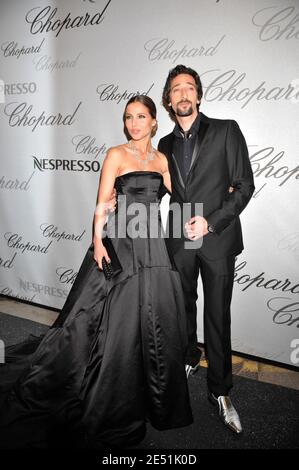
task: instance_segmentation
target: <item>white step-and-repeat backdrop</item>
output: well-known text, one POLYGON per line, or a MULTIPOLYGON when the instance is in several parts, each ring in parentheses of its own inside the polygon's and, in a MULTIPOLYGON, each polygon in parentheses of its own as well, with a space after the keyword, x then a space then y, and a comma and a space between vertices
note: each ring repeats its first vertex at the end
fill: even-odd
MULTIPOLYGON (((298 199, 299 166, 298 161, 299 76, 298 59, 299 25, 299 0, 56 0, 0 0, 0 131, 1 153, 0 184, 0 293, 51 307, 62 308, 92 236, 91 230, 101 164, 108 147, 124 142, 122 114, 127 99, 138 92, 149 94, 157 104, 159 127, 154 144, 174 127, 161 103, 161 94, 169 69, 179 63, 193 67, 201 75, 204 87, 202 111, 210 117, 236 119, 247 140, 256 186, 255 195, 242 215, 245 249, 237 259, 232 310, 232 333, 234 350, 288 364, 298 364, 299 329, 299 287, 298 270, 299 248, 298 199)), ((199 285, 198 334, 202 341, 202 293, 199 285)), ((167 213, 167 196, 163 201, 163 216, 167 213)))

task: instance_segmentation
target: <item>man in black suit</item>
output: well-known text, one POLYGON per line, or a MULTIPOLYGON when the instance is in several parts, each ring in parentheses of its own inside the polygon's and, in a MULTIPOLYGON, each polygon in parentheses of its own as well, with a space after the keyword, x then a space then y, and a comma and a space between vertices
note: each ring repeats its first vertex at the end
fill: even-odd
POLYGON ((190 204, 193 217, 181 228, 186 230, 187 237, 174 238, 172 229, 175 215, 171 210, 168 217, 169 237, 166 241, 170 255, 180 274, 184 291, 189 341, 189 345, 186 360, 186 374, 194 373, 198 367, 200 352, 197 346, 197 324, 196 320, 197 280, 200 271, 204 293, 204 335, 205 349, 208 362, 207 380, 209 400, 218 407, 219 415, 225 425, 235 433, 243 432, 238 414, 228 395, 232 385, 230 310, 233 284, 235 256, 243 250, 242 234, 239 215, 248 203, 254 191, 253 177, 246 143, 237 123, 232 120, 210 119, 198 110, 202 96, 202 85, 197 72, 180 64, 169 72, 163 92, 163 104, 176 124, 173 132, 161 139, 157 148, 168 157, 172 186, 170 206, 174 203, 179 205, 190 204), (198 240, 202 237, 202 247, 193 249, 185 249, 185 240, 198 240), (196 203, 203 203, 203 215, 196 214, 196 203))

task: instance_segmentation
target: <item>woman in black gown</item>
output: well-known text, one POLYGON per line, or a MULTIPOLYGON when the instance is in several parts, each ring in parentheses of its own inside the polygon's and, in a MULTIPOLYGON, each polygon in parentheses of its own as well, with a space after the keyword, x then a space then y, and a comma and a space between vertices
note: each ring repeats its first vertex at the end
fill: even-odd
MULTIPOLYGON (((99 188, 97 209, 95 213, 93 242, 89 248, 62 311, 31 357, 18 380, 3 397, 0 413, 1 448, 37 448, 77 446, 91 448, 132 446, 144 438, 147 421, 160 430, 189 425, 192 420, 184 363, 186 340, 184 300, 179 276, 168 255, 163 237, 160 215, 158 209, 164 185, 171 191, 171 186, 166 157, 152 148, 151 138, 157 127, 155 105, 150 98, 139 94, 128 101, 124 114, 125 132, 132 138, 129 142, 109 150, 103 164, 99 188), (106 231, 109 236, 122 269, 118 274, 107 280, 102 270, 102 257, 109 261, 112 256, 102 242, 106 231), (114 187, 117 194, 116 212, 107 216, 106 204, 110 199, 114 187), (154 237, 150 231, 155 227, 154 237)), ((5 384, 5 365, 1 375, 5 384)))

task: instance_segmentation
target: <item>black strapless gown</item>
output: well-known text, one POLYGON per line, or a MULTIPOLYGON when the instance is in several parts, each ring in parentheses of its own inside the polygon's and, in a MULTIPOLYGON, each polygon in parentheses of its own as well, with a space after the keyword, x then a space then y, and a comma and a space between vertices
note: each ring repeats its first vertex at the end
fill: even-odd
MULTIPOLYGON (((122 272, 110 281, 106 281, 104 275, 93 258, 93 243, 89 248, 60 315, 39 344, 14 386, 3 396, 0 416, 1 448, 67 447, 71 445, 94 448, 133 445, 142 440, 145 434, 147 421, 160 430, 189 425, 192 420, 184 363, 184 359, 187 343, 184 302, 180 278, 169 257, 163 237, 150 238, 148 218, 150 203, 158 206, 164 179, 159 173, 136 171, 117 177, 115 186, 119 195, 126 195, 126 202, 120 197, 115 217, 111 217, 107 227, 131 203, 142 203, 147 211, 137 227, 143 231, 142 237, 134 238, 127 234, 124 238, 113 238, 115 250, 123 268, 122 272)), ((12 365, 1 366, 2 384, 6 383, 6 366, 11 374, 12 365)), ((126 217, 127 225, 134 222, 135 213, 126 217)), ((161 230, 160 216, 157 216, 157 228, 161 230)))

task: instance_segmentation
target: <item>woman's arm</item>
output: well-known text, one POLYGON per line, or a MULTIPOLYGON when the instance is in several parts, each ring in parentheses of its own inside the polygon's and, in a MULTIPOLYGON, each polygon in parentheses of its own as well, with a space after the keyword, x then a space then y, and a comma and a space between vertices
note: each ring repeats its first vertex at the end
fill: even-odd
POLYGON ((101 270, 102 268, 102 258, 105 257, 108 263, 110 260, 108 254, 102 242, 102 236, 103 228, 106 222, 109 204, 107 203, 110 201, 112 192, 114 187, 115 179, 119 171, 121 155, 121 151, 116 147, 109 149, 103 163, 101 172, 98 192, 97 205, 95 210, 94 223, 94 232, 93 236, 94 248, 94 258, 97 262, 101 270))
POLYGON ((172 192, 171 181, 171 179, 169 171, 167 169, 167 171, 163 173, 163 179, 164 185, 170 194, 172 192))
POLYGON ((161 160, 161 170, 163 178, 164 185, 169 193, 171 193, 172 192, 171 179, 168 166, 168 161, 166 157, 163 153, 159 152, 158 153, 161 160))

